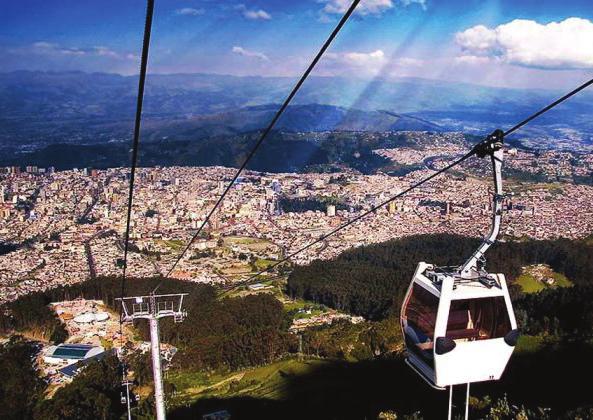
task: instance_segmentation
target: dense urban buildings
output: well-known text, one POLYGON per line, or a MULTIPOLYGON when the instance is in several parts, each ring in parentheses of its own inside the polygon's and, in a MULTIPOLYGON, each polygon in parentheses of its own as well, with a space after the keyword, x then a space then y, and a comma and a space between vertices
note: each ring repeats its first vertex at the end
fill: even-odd
MULTIPOLYGON (((390 197, 460 154, 464 150, 453 140, 457 133, 437 135, 418 133, 409 135, 432 136, 431 147, 387 149, 374 151, 402 166, 422 164, 402 176, 363 175, 347 168, 342 173, 263 173, 247 171, 235 184, 226 200, 172 274, 176 278, 192 281, 227 284, 241 280, 390 197)), ((0 301, 12 300, 23 294, 57 285, 79 282, 94 276, 116 275, 120 274, 128 188, 128 169, 77 169, 64 171, 29 166, 3 168, 0 182, 0 301)), ((475 158, 458 170, 438 178, 298 256, 293 263, 305 264, 316 258, 326 259, 334 257, 347 248, 415 234, 447 232, 481 237, 490 222, 491 183, 489 161, 475 158)), ((134 198, 132 221, 132 251, 129 257, 129 274, 136 276, 152 276, 166 273, 202 222, 236 169, 217 167, 154 167, 139 169, 134 198)), ((582 238, 593 232, 593 186, 573 181, 574 176, 589 177, 593 168, 593 158, 589 155, 549 151, 541 154, 509 148, 507 152, 505 189, 509 194, 505 201, 503 238, 582 238), (552 177, 556 182, 540 182, 530 175, 552 177)))

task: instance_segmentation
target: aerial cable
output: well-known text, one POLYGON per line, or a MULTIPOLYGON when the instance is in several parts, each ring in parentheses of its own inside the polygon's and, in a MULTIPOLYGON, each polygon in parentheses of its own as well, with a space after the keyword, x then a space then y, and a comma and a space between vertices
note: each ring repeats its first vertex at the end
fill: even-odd
POLYGON ((312 242, 291 253, 282 259, 253 275, 245 281, 247 283, 255 279, 260 275, 270 271, 277 266, 282 264, 290 260, 297 255, 317 244, 324 241, 347 227, 366 217, 370 214, 375 212, 379 209, 399 198, 443 173, 465 161, 476 153, 473 149, 460 158, 441 169, 433 173, 427 177, 413 184, 406 189, 364 212, 345 223, 339 226, 328 233, 321 236, 312 242))
POLYGON ((310 74, 338 34, 355 10, 361 0, 353 0, 349 8, 342 17, 317 54, 276 113, 267 127, 262 133, 242 164, 233 177, 197 231, 190 240, 171 268, 167 273, 165 277, 169 277, 211 218, 214 213, 218 208, 236 181, 265 139, 272 130, 277 122, 293 99, 310 74))
POLYGON ((453 390, 453 386, 450 386, 449 389, 448 409, 448 414, 447 418, 448 420, 452 420, 452 408, 453 404, 452 402, 453 390))
MULTIPOLYGON (((127 263, 129 248, 129 242, 131 226, 131 221, 135 176, 137 165, 143 102, 149 50, 152 23, 154 7, 154 0, 147 0, 145 24, 141 58, 136 111, 133 137, 133 141, 129 185, 129 190, 127 206, 127 214, 125 235, 124 242, 124 251, 121 286, 121 298, 124 298, 127 269, 127 263)), ((122 335, 122 325, 121 308, 120 311, 120 338, 122 335)))
MULTIPOLYGON (((328 233, 321 236, 317 239, 295 251, 282 259, 251 276, 246 280, 236 285, 233 289, 249 283, 261 275, 270 271, 274 268, 290 260, 299 254, 334 235, 349 226, 406 194, 443 173, 457 166, 472 156, 476 155, 483 157, 485 150, 489 147, 493 135, 489 135, 486 139, 478 143, 467 153, 445 167, 423 179, 415 183, 404 190, 334 229, 328 233)), ((593 78, 592 78, 575 89, 528 117, 503 133, 504 136, 507 136, 576 94, 589 86, 593 84, 593 78)))
POLYGON ((545 113, 566 100, 593 84, 593 77, 570 92, 533 114, 511 128, 504 132, 504 136, 507 136, 527 124, 534 119, 545 113))
POLYGON ((468 420, 469 416, 469 409, 470 391, 470 384, 468 381, 466 391, 465 410, 465 417, 464 415, 465 420, 468 420))

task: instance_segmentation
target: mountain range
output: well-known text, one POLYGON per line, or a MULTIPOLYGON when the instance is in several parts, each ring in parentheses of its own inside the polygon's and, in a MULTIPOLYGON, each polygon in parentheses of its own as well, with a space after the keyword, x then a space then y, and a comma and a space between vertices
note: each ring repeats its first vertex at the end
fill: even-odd
MULTIPOLYGON (((475 134, 484 134, 498 127, 508 127, 560 96, 562 92, 546 90, 526 90, 502 88, 412 78, 367 80, 341 77, 309 77, 275 128, 289 132, 351 131, 401 131, 405 130, 460 131, 475 134)), ((0 151, 7 156, 39 150, 51 144, 89 145, 129 142, 136 103, 137 77, 103 73, 18 71, 0 74, 0 151)), ((215 136, 237 135, 265 127, 295 82, 293 77, 242 77, 206 74, 148 74, 143 121, 143 139, 156 141, 165 139, 197 141, 215 136)), ((532 123, 517 135, 539 145, 559 146, 577 149, 593 144, 593 94, 584 92, 532 123)))

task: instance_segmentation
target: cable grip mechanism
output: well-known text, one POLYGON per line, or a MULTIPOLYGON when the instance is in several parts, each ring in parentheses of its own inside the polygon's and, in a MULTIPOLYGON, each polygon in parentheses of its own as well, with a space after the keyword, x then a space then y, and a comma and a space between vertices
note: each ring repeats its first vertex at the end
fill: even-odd
POLYGON ((505 133, 500 129, 496 129, 482 141, 474 146, 473 151, 474 154, 481 158, 491 155, 496 151, 501 149, 504 144, 504 139, 505 133))

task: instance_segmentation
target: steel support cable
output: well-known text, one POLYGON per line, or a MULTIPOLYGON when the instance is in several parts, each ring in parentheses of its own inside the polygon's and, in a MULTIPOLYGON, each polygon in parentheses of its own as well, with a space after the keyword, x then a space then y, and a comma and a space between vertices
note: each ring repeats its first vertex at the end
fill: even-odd
MULTIPOLYGON (((147 0, 145 24, 142 48, 139 79, 136 111, 134 127, 129 186, 129 190, 127 206, 127 214, 125 235, 124 242, 124 253, 121 286, 121 298, 124 299, 127 268, 127 263, 129 248, 129 242, 135 178, 135 174, 137 167, 142 111, 146 76, 150 41, 153 16, 154 6, 154 0, 147 0)), ((122 335, 122 310, 120 307, 120 338, 122 335)))
MULTIPOLYGON (((332 236, 340 231, 399 198, 416 188, 458 165, 480 151, 480 145, 484 144, 485 140, 476 145, 472 149, 460 158, 448 165, 444 168, 415 183, 401 192, 384 201, 376 206, 343 224, 328 233, 323 235, 314 241, 293 252, 282 259, 251 276, 246 280, 229 290, 229 291, 241 286, 249 283, 261 275, 270 271, 274 268, 290 260, 297 255, 332 236)), ((568 99, 589 86, 593 84, 593 77, 573 90, 520 122, 506 131, 502 134, 506 136, 516 131, 530 122, 568 99)))
POLYGON ((593 84, 593 77, 570 92, 533 114, 511 128, 504 132, 504 136, 507 136, 516 131, 520 128, 527 124, 531 121, 545 113, 551 109, 575 95, 589 86, 593 84))
POLYGON ((165 277, 169 277, 209 221, 214 213, 218 208, 236 181, 265 139, 273 129, 275 125, 304 83, 317 64, 352 14, 361 0, 354 0, 324 43, 319 51, 276 113, 269 124, 262 133, 250 152, 225 189, 197 231, 192 237, 171 268, 167 273, 165 277))
POLYGON ((411 185, 401 192, 393 196, 350 220, 334 229, 328 233, 321 236, 312 242, 302 247, 280 260, 248 278, 244 283, 248 283, 256 278, 260 275, 268 272, 279 265, 290 260, 297 255, 334 235, 349 226, 364 218, 370 214, 385 206, 436 177, 463 162, 475 154, 475 150, 473 149, 460 158, 441 169, 433 173, 427 177, 411 185))

